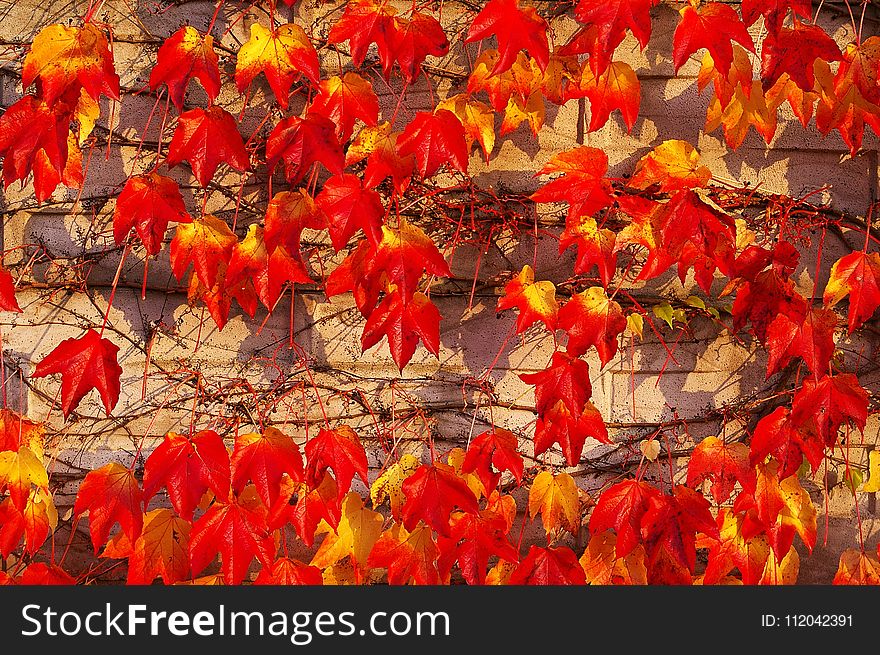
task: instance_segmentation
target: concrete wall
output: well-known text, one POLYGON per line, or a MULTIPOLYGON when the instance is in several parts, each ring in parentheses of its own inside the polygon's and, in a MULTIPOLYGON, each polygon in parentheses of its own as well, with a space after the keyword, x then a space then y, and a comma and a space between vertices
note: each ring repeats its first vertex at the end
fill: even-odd
MULTIPOLYGON (((363 323, 348 295, 327 300, 319 286, 297 288, 292 310, 287 296, 269 317, 261 307, 253 320, 234 308, 228 325, 220 332, 200 307, 188 307, 185 291, 170 275, 167 248, 149 264, 146 299, 141 298, 144 252, 136 248, 124 263, 106 334, 119 346, 123 375, 122 399, 110 418, 90 393, 67 423, 51 406, 59 387, 58 379, 29 380, 35 364, 65 338, 79 336, 83 328, 101 323, 121 254, 112 241, 111 219, 115 196, 128 175, 147 168, 158 143, 170 139, 170 130, 159 132, 164 99, 148 130, 144 129, 157 97, 145 88, 159 43, 186 22, 205 30, 215 9, 213 2, 176 2, 160 13, 154 2, 106 1, 99 16, 114 28, 114 58, 124 91, 120 109, 104 101, 82 194, 59 188, 52 200, 37 207, 30 185, 9 187, 3 199, 5 265, 22 274, 19 297, 24 314, 1 316, 8 404, 54 426, 55 481, 65 481, 57 501, 70 503, 83 471, 112 459, 129 463, 142 444, 148 453, 166 431, 213 427, 231 436, 260 422, 283 423, 299 439, 323 417, 297 351, 288 348, 290 332, 307 355, 330 422, 347 421, 369 444, 372 465, 380 468, 391 445, 418 453, 432 439, 439 451, 464 443, 492 421, 529 439, 535 418, 533 396, 517 375, 544 367, 555 347, 552 337, 538 330, 509 339, 516 312, 495 315, 495 304, 508 275, 537 256, 538 277, 561 282, 572 274, 573 252, 558 256, 556 240, 543 235, 536 246, 529 231, 500 233, 493 242, 460 246, 452 256, 453 280, 434 286, 432 296, 444 317, 439 361, 420 348, 409 366, 399 375, 384 344, 361 355, 359 339, 363 323)), ((845 212, 863 213, 878 193, 877 137, 867 130, 862 151, 853 158, 836 132, 824 138, 813 127, 802 128, 784 106, 780 111, 780 126, 770 146, 752 131, 737 152, 727 150, 720 132, 702 133, 709 96, 696 93, 697 56, 674 77, 669 53, 678 11, 666 5, 655 8, 652 40, 643 53, 629 36, 615 57, 631 63, 642 80, 640 117, 629 133, 616 112, 602 130, 584 135, 577 116, 588 113, 585 101, 549 108, 546 125, 536 141, 525 127, 499 141, 489 166, 474 149, 469 168, 479 186, 499 191, 528 193, 540 182, 532 175, 555 153, 584 143, 607 151, 613 176, 630 174, 638 158, 665 139, 680 138, 696 144, 717 179, 751 184, 767 192, 800 195, 820 190, 814 198, 845 212)), ((572 471, 588 494, 600 489, 609 471, 639 464, 638 442, 663 424, 670 428, 675 480, 684 479, 687 449, 705 435, 720 433, 723 407, 741 398, 766 396, 780 380, 764 380, 765 356, 756 346, 697 317, 688 329, 664 330, 662 338, 674 348, 674 362, 650 330, 641 344, 625 335, 619 355, 603 370, 596 356, 588 356, 596 402, 618 443, 612 448, 588 441, 584 462, 572 471)), ((0 80, 0 105, 8 106, 23 94, 18 73, 23 49, 41 26, 73 17, 72 3, 60 0, 0 2, 0 40, 7 43, 0 80)), ((857 545, 854 505, 841 483, 833 488, 828 505, 828 545, 822 544, 826 504, 820 479, 808 489, 820 510, 820 538, 814 557, 802 562, 802 581, 830 581, 841 550, 857 545)), ((243 181, 237 231, 260 219, 269 193, 265 175, 224 174, 210 188, 205 210, 230 219, 243 181)), ((464 6, 446 2, 443 19, 453 44, 449 56, 432 64, 440 96, 463 91, 467 59, 461 42, 464 6)), ((235 58, 220 53, 226 83, 218 103, 241 118, 241 131, 247 138, 267 115, 269 88, 258 80, 246 109, 230 80, 235 58)), ((249 22, 268 20, 258 8, 230 26, 240 7, 227 1, 213 32, 233 52, 247 39, 249 22)), ((322 37, 340 5, 302 2, 278 12, 322 37)), ((871 390, 876 391, 875 341, 843 339, 838 343, 871 390)), ((671 276, 630 291, 642 304, 654 304, 660 295, 683 299, 696 288, 671 276)), ((398 116, 399 126, 433 104, 424 79, 411 86, 398 116)), ((819 21, 843 43, 852 37, 840 5, 826 3, 819 21)), ((819 288, 850 237, 828 233, 823 247, 819 288)), ((196 212, 203 198, 185 166, 168 173, 182 184, 189 209, 196 212)), ((320 234, 307 234, 305 241, 329 271, 339 261, 320 234)), ((816 265, 814 246, 794 276, 802 291, 811 292, 816 265)), ((374 77, 386 119, 394 112, 400 80, 391 89, 374 77)), ((875 544, 880 523, 864 501, 860 509, 864 534, 875 544)), ((848 457, 865 463, 862 445, 877 441, 878 425, 874 419, 848 457)), ((321 51, 324 75, 336 74, 348 62, 326 49, 321 51)), ((559 225, 559 213, 539 206, 541 223, 559 225)), ((554 22, 559 43, 574 26, 568 18, 554 22)), ((203 91, 192 83, 187 104, 203 105, 203 91)), ((666 459, 650 473, 669 479, 666 459)), ((875 14, 869 14, 865 29, 876 30, 875 14)), ((525 225, 534 219, 526 208, 525 225)))

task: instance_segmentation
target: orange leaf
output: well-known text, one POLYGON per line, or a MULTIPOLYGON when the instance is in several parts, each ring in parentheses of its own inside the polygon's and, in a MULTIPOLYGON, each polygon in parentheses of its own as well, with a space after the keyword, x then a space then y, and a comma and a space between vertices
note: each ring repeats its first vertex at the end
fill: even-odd
POLYGON ((88 473, 80 486, 74 506, 74 512, 78 517, 88 510, 91 539, 96 554, 101 546, 106 543, 111 528, 117 521, 130 542, 134 542, 140 536, 143 524, 143 514, 141 508, 141 492, 138 482, 130 470, 115 462, 111 462, 88 473))
POLYGON ((217 56, 213 46, 213 37, 209 34, 202 35, 194 27, 186 25, 164 41, 157 54, 157 63, 152 69, 149 82, 152 91, 164 84, 168 85, 169 96, 178 111, 182 110, 185 95, 190 78, 198 79, 207 94, 209 102, 213 103, 219 93, 221 83, 217 56))

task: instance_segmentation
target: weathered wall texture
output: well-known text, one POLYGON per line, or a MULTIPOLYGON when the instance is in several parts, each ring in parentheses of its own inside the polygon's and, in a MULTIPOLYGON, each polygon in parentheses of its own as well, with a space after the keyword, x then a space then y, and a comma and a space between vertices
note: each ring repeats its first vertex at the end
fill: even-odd
MULTIPOLYGON (((205 30, 215 9, 212 2, 177 2, 157 11, 155 2, 108 1, 100 13, 115 33, 114 56, 124 91, 122 103, 111 112, 105 99, 83 193, 57 191, 52 200, 37 208, 30 188, 9 187, 3 199, 5 265, 24 274, 19 295, 24 314, 1 316, 8 404, 58 428, 56 480, 68 474, 72 493, 83 470, 114 459, 128 463, 142 445, 148 451, 166 431, 187 431, 190 421, 231 434, 260 422, 283 423, 299 438, 322 416, 298 352, 287 347, 290 334, 307 354, 330 421, 349 421, 372 446, 372 464, 380 468, 392 444, 419 451, 430 437, 441 451, 482 431, 489 420, 529 438, 534 427, 534 397, 517 374, 544 368, 555 347, 552 337, 536 331, 510 338, 515 312, 496 316, 495 303, 508 274, 533 261, 536 248, 527 224, 521 234, 499 233, 493 242, 459 246, 450 257, 455 279, 431 287, 444 319, 439 362, 420 347, 410 365, 399 375, 385 344, 361 355, 359 338, 363 324, 348 295, 328 301, 320 287, 297 287, 293 309, 288 294, 270 317, 261 307, 253 320, 234 308, 229 324, 220 332, 199 307, 188 307, 185 290, 171 276, 166 249, 150 263, 146 299, 141 298, 144 251, 136 249, 124 263, 106 334, 120 347, 124 395, 110 418, 91 393, 67 423, 50 407, 59 386, 57 379, 28 380, 35 364, 63 339, 101 322, 119 261, 110 223, 115 197, 127 176, 148 166, 160 140, 169 141, 170 129, 159 134, 164 99, 145 132, 156 98, 145 86, 159 43, 186 22, 205 30)), ((643 53, 630 35, 616 53, 641 75, 642 97, 639 118, 629 133, 617 113, 600 132, 583 134, 584 101, 549 108, 546 126, 535 141, 525 127, 498 142, 489 166, 474 149, 469 167, 476 185, 505 193, 530 192, 539 182, 533 175, 554 153, 585 143, 607 151, 613 176, 630 174, 637 159, 664 139, 679 138, 694 143, 717 178, 748 183, 766 191, 800 196, 810 192, 840 211, 861 213, 877 198, 877 137, 866 133, 863 150, 853 158, 835 132, 824 139, 812 125, 804 130, 784 106, 777 135, 769 147, 752 130, 740 150, 728 152, 720 132, 703 134, 708 95, 698 95, 695 80, 700 61, 695 57, 674 77, 669 53, 677 16, 675 7, 657 7, 651 42, 643 53)), ((724 405, 767 393, 779 380, 764 380, 765 354, 707 320, 695 319, 688 330, 664 330, 674 361, 648 329, 641 345, 624 336, 618 356, 603 370, 596 356, 588 357, 596 402, 619 444, 588 447, 576 477, 588 493, 600 488, 611 465, 639 463, 638 441, 662 426, 674 426, 673 453, 685 455, 695 439, 719 432, 724 405)), ((0 104, 6 107, 23 94, 18 72, 22 48, 42 25, 70 19, 79 8, 67 0, 0 2, 0 38, 5 44, 0 104)), ((841 551, 858 543, 852 497, 838 484, 828 500, 829 544, 823 545, 825 501, 819 480, 809 489, 820 510, 819 547, 802 565, 802 581, 829 580, 841 551)), ((265 175, 228 174, 209 189, 206 211, 229 218, 244 180, 237 232, 259 219, 268 197, 265 175)), ((453 2, 444 7, 444 22, 453 44, 450 55, 429 68, 442 96, 462 91, 467 62, 462 45, 462 6, 453 2)), ((573 251, 559 257, 555 239, 542 235, 537 246, 537 277, 563 282, 573 269, 573 251)), ((312 1, 278 12, 322 37, 327 15, 338 15, 339 5, 312 1)), ((230 27, 227 17, 239 7, 229 1, 213 32, 233 52, 248 38, 249 21, 268 22, 260 9, 230 27)), ((876 391, 875 343, 841 341, 840 346, 863 373, 862 383, 876 391)), ((268 88, 259 80, 241 119, 241 133, 248 137, 270 109, 268 88)), ((633 294, 648 306, 662 293, 684 298, 695 288, 691 281, 682 286, 672 274, 633 294)), ((425 80, 410 87, 397 119, 401 126, 417 111, 433 107, 425 80)), ((829 233, 824 243, 819 284, 822 289, 831 263, 845 250, 839 236, 829 233)), ((184 166, 168 173, 182 184, 190 211, 197 211, 203 197, 184 166)), ((824 26, 848 41, 848 28, 838 6, 826 4, 824 26)), ((305 240, 329 270, 339 259, 316 233, 305 240)), ((394 112, 398 92, 374 76, 386 119, 394 112)), ((816 261, 807 256, 795 276, 801 290, 812 291, 816 261)), ((243 110, 240 96, 229 83, 217 102, 235 115, 243 110)), ((862 505, 862 530, 875 544, 880 520, 862 505)), ((345 58, 321 49, 324 75, 337 73, 345 58)), ((538 207, 542 224, 559 225, 559 208, 538 207)), ((190 84, 190 106, 204 104, 201 88, 190 84)), ((235 58, 221 52, 221 66, 230 79, 235 58)), ((879 425, 870 422, 863 442, 875 443, 879 425)), ((849 457, 863 463, 866 455, 857 447, 849 457)), ((676 479, 685 471, 676 461, 676 479)))

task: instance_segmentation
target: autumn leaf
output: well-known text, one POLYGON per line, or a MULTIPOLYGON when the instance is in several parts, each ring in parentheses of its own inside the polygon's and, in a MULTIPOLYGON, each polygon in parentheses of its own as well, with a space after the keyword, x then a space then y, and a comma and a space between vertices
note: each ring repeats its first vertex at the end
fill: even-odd
POLYGON ((46 26, 34 38, 24 61, 21 74, 22 85, 25 90, 35 81, 41 82, 40 95, 45 102, 51 104, 71 89, 81 87, 96 101, 101 93, 115 100, 119 100, 119 78, 114 69, 113 59, 106 36, 95 24, 87 23, 81 27, 69 27, 58 24, 46 26))
POLYGON ((440 322, 441 318, 438 308, 423 294, 417 291, 410 300, 405 300, 398 290, 387 293, 379 304, 370 314, 364 327, 361 339, 361 345, 364 352, 378 343, 387 336, 389 348, 396 365, 401 372, 410 361, 420 340, 434 357, 439 357, 440 322))
POLYGON ((353 564, 362 572, 366 572, 368 556, 382 533, 383 521, 382 515, 364 507, 362 498, 356 493, 352 492, 346 495, 342 503, 342 513, 337 527, 333 529, 325 523, 317 529, 319 533, 323 531, 327 533, 318 550, 311 560, 311 565, 321 569, 331 566, 343 558, 350 557, 353 564))
POLYGON ((600 495, 589 521, 589 529, 592 535, 599 534, 609 529, 614 529, 617 536, 616 551, 617 557, 626 557, 641 541, 641 528, 643 518, 650 508, 649 500, 659 498, 661 494, 657 489, 646 482, 630 479, 612 485, 600 495))
POLYGON ((7 108, 0 118, 0 154, 3 158, 3 170, 4 188, 8 188, 13 181, 24 181, 33 171, 35 192, 38 202, 42 202, 51 195, 70 157, 68 138, 69 127, 64 115, 60 116, 43 101, 31 95, 26 95, 7 108), (54 184, 49 181, 44 182, 40 177, 46 168, 54 174, 56 179, 54 184))
POLYGON ((481 102, 473 99, 467 94, 457 94, 438 103, 437 107, 452 112, 459 120, 464 128, 468 153, 474 142, 479 143, 484 152, 487 162, 494 147, 495 141, 494 116, 492 108, 481 102))
POLYGON ((833 447, 836 443, 839 430, 844 425, 851 425, 860 431, 864 431, 868 415, 869 401, 867 391, 861 386, 857 377, 849 373, 842 373, 831 376, 827 374, 818 379, 805 379, 801 388, 795 394, 792 400, 791 420, 803 432, 817 434, 825 447, 833 447))
POLYGON ((766 345, 768 353, 767 377, 779 371, 795 356, 800 356, 811 372, 817 377, 827 371, 834 348, 834 332, 837 325, 837 317, 834 311, 809 307, 802 321, 796 321, 783 313, 772 320, 767 329, 766 345))
POLYGON ((573 478, 568 473, 561 473, 554 475, 548 471, 541 471, 532 483, 529 490, 529 516, 532 520, 540 512, 545 532, 549 535, 563 529, 576 535, 580 527, 580 506, 578 490, 573 478))
POLYGON ((584 552, 579 561, 584 571, 587 583, 593 585, 647 585, 647 573, 644 548, 640 545, 622 559, 616 556, 616 535, 609 530, 592 536, 584 552))
POLYGON ((231 458, 232 486, 235 493, 241 493, 249 480, 253 482, 260 498, 267 507, 271 506, 280 494, 282 476, 286 474, 295 482, 301 482, 304 478, 303 463, 299 448, 292 438, 273 427, 266 427, 262 434, 250 433, 237 436, 231 458))
POLYGON ((517 334, 521 334, 537 321, 542 321, 551 332, 555 330, 559 312, 559 306, 555 294, 555 285, 548 281, 534 281, 534 272, 530 265, 525 265, 517 277, 508 282, 504 289, 504 295, 499 298, 496 307, 497 312, 515 307, 519 309, 516 327, 517 334))
POLYGON ((395 191, 400 194, 407 188, 416 167, 416 160, 413 154, 402 156, 398 154, 397 143, 401 132, 393 132, 390 122, 385 122, 373 127, 366 127, 360 131, 347 149, 345 165, 349 166, 366 159, 366 166, 362 178, 365 186, 371 188, 378 186, 385 178, 391 177, 395 191))
POLYGON ((303 564, 297 560, 288 558, 279 558, 269 567, 263 567, 254 581, 253 585, 281 585, 285 586, 302 585, 308 585, 315 586, 324 584, 320 569, 316 567, 303 564))
POLYGON ((555 444, 559 444, 566 462, 568 466, 576 466, 580 459, 587 438, 590 437, 602 443, 610 444, 607 428, 598 409, 589 400, 579 412, 573 412, 559 399, 550 409, 540 415, 536 423, 534 439, 534 453, 536 457, 550 449, 555 444))
POLYGON ((374 507, 379 507, 387 498, 391 509, 391 515, 396 519, 400 519, 400 511, 406 499, 402 489, 403 482, 414 473, 420 466, 419 460, 411 454, 406 453, 401 456, 399 460, 387 468, 373 483, 370 488, 370 497, 374 507))
POLYGON ((336 133, 342 143, 350 139, 356 119, 360 119, 369 127, 376 127, 378 122, 379 108, 378 98, 369 82, 355 72, 349 72, 342 76, 334 76, 320 82, 318 94, 308 110, 330 119, 336 125, 336 133))
POLYGON ((321 191, 315 199, 317 206, 326 218, 332 245, 337 252, 343 249, 349 242, 352 236, 360 229, 372 244, 377 245, 382 239, 382 227, 386 213, 381 198, 377 192, 365 186, 358 176, 350 174, 333 175, 326 181, 321 191))
POLYGON ((838 568, 833 581, 834 585, 880 585, 880 562, 877 557, 856 549, 847 549, 841 554, 838 568))
POLYGON ((542 71, 546 69, 549 59, 549 47, 547 39, 548 24, 533 7, 520 5, 519 0, 490 0, 471 23, 465 42, 467 43, 495 36, 498 43, 499 58, 493 69, 492 74, 502 73, 511 67, 520 50, 527 50, 536 61, 542 71))
POLYGON ((24 551, 33 556, 45 543, 50 533, 56 529, 58 521, 58 514, 50 492, 44 489, 33 488, 30 492, 27 502, 23 509, 17 508, 10 496, 0 503, 0 556, 7 558, 19 547, 20 542, 24 539, 24 551))
POLYGON ((478 513, 479 509, 476 498, 473 493, 461 479, 441 464, 421 465, 413 474, 404 481, 402 489, 406 499, 402 507, 403 526, 410 531, 414 530, 421 519, 439 534, 446 537, 450 536, 449 518, 454 506, 468 513, 478 513))
POLYGON ((230 459, 225 445, 219 435, 211 430, 203 430, 189 437, 171 432, 165 435, 164 439, 150 454, 145 463, 143 481, 143 498, 145 506, 161 487, 166 487, 172 506, 181 518, 189 520, 206 491, 211 490, 218 499, 225 500, 230 494, 230 459))
POLYGON ((875 493, 880 492, 880 451, 874 450, 870 450, 868 454, 869 463, 868 467, 869 471, 869 479, 863 486, 862 491, 868 493, 875 493))
POLYGON ((566 547, 553 547, 543 548, 532 545, 527 554, 510 576, 508 584, 515 585, 586 585, 586 578, 584 572, 572 550, 566 547))
POLYGON ((477 515, 463 512, 453 512, 451 523, 452 538, 442 538, 438 539, 439 556, 437 565, 442 579, 449 579, 453 564, 457 561, 462 577, 471 585, 486 584, 488 562, 492 556, 510 562, 516 562, 519 555, 508 539, 506 533, 509 528, 503 516, 486 509, 477 515))
POLYGON ((440 578, 436 563, 439 553, 430 528, 421 522, 410 530, 399 524, 395 523, 389 530, 385 531, 376 543, 369 556, 368 563, 369 568, 387 568, 388 583, 392 585, 403 585, 411 582, 420 585, 435 585, 440 583, 440 578))
POLYGON ((566 347, 568 353, 576 358, 586 353, 590 347, 595 347, 603 366, 607 365, 617 352, 619 335, 626 329, 626 319, 619 304, 608 297, 603 287, 591 287, 582 292, 574 295, 565 303, 559 313, 558 327, 566 331, 569 337, 566 347))
POLYGON ((90 389, 97 389, 106 412, 109 416, 119 398, 122 369, 117 362, 118 347, 109 340, 103 337, 96 331, 90 328, 82 337, 65 339, 38 363, 32 374, 34 378, 43 377, 53 374, 60 374, 62 379, 61 392, 62 410, 66 419, 90 389))
POLYGON ((609 229, 600 227, 595 219, 587 216, 573 217, 570 213, 566 220, 566 226, 560 237, 559 246, 560 254, 572 245, 577 245, 577 256, 574 268, 575 273, 586 275, 590 273, 594 265, 598 268, 599 276, 603 284, 607 287, 616 272, 617 254, 614 249, 615 245, 615 233, 609 229))
POLYGON ((334 429, 321 429, 316 437, 309 440, 305 446, 305 454, 307 463, 305 472, 307 481, 314 487, 318 485, 329 468, 333 469, 338 491, 337 492, 340 501, 349 490, 355 474, 359 476, 365 485, 369 486, 367 455, 357 433, 349 426, 343 424, 334 429))
POLYGON ((424 179, 434 175, 444 164, 463 173, 468 171, 468 150, 466 145, 464 127, 455 114, 445 109, 438 109, 434 112, 418 112, 397 140, 397 150, 400 156, 414 155, 418 169, 424 179))
POLYGON ((328 42, 334 45, 349 40, 351 58, 355 66, 360 66, 363 62, 370 44, 377 44, 380 59, 389 71, 391 65, 385 63, 392 61, 395 35, 393 20, 397 11, 392 5, 384 0, 358 0, 346 4, 344 13, 334 24, 328 36, 328 42))
POLYGON ((880 253, 852 252, 842 257, 833 264, 823 295, 824 304, 828 307, 833 307, 848 295, 848 329, 851 333, 863 325, 865 321, 872 317, 880 303, 880 253))
POLYGON ((12 504, 21 512, 25 511, 32 491, 32 485, 37 489, 48 493, 48 474, 39 454, 35 453, 28 445, 23 445, 16 451, 11 450, 0 452, 0 493, 7 491, 12 504))
POLYGON ((270 30, 258 23, 252 23, 250 27, 250 39, 240 47, 237 55, 235 77, 236 87, 242 92, 249 87, 259 73, 263 72, 279 104, 283 109, 287 109, 291 85, 303 74, 315 85, 320 78, 320 67, 317 54, 304 30, 294 23, 287 23, 270 30))
POLYGON ((594 74, 599 75, 606 67, 614 51, 624 39, 627 30, 631 31, 643 49, 647 46, 651 32, 651 19, 650 10, 659 0, 580 0, 575 8, 574 15, 579 22, 588 25, 595 25, 597 29, 595 39, 596 48, 590 50, 589 62, 594 74))
MULTIPOLYGON (((395 17, 393 21, 393 50, 395 58, 400 67, 404 79, 411 84, 415 82, 422 70, 422 64, 428 56, 443 57, 449 52, 449 42, 440 23, 433 17, 421 12, 413 11, 408 19, 395 17)), ((389 75, 390 66, 385 66, 386 79, 389 75)))
POLYGON ((279 162, 283 161, 286 179, 292 184, 299 182, 308 172, 314 163, 321 162, 332 174, 342 174, 344 159, 341 146, 336 135, 336 125, 329 119, 319 114, 310 113, 304 118, 293 116, 281 120, 271 132, 266 143, 266 164, 271 174, 279 162))
POLYGON ((524 466, 523 459, 517 451, 518 440, 514 434, 506 430, 496 427, 473 438, 468 446, 462 466, 463 472, 468 473, 476 472, 482 483, 487 495, 495 489, 500 481, 502 472, 509 471, 519 484, 522 480, 524 466))
POLYGON ((754 52, 754 46, 751 38, 735 10, 729 6, 718 2, 709 2, 697 9, 689 4, 680 10, 681 18, 673 37, 673 61, 676 73, 691 55, 704 47, 709 53, 719 71, 726 75, 730 68, 733 57, 732 41, 737 42, 750 52, 754 52))
POLYGON ((212 106, 207 109, 198 108, 187 111, 179 116, 178 123, 171 141, 165 163, 170 169, 185 160, 189 162, 194 176, 202 187, 207 187, 220 163, 225 163, 241 172, 248 171, 251 166, 235 118, 221 107, 212 106))
POLYGON ((275 194, 268 204, 264 221, 264 238, 267 249, 273 250, 282 244, 292 257, 300 257, 302 231, 306 229, 318 230, 326 227, 326 219, 321 213, 314 200, 305 189, 298 189, 293 191, 283 191, 275 194))
POLYGON ((812 2, 808 0, 743 0, 741 7, 742 15, 746 26, 750 26, 762 15, 766 21, 766 26, 770 33, 776 33, 785 17, 788 9, 791 9, 792 16, 800 16, 809 19, 812 15, 812 2))
POLYGON ((235 585, 240 583, 246 576, 253 559, 257 558, 264 567, 271 566, 275 552, 274 540, 267 530, 264 516, 255 508, 250 507, 240 498, 215 502, 195 523, 190 533, 189 552, 192 574, 198 576, 220 553, 221 559, 221 569, 226 584, 235 585))
POLYGON ((794 18, 792 29, 781 27, 777 33, 771 32, 763 42, 761 50, 761 76, 764 89, 769 89, 783 74, 787 74, 792 81, 804 92, 811 92, 814 87, 814 63, 818 58, 827 62, 842 60, 842 56, 839 48, 834 40, 821 28, 815 25, 804 24, 794 18))
POLYGON ((727 443, 715 436, 710 436, 703 439, 695 448, 688 463, 687 485, 696 488, 707 478, 711 481, 710 492, 716 503, 720 505, 729 499, 737 482, 748 492, 754 492, 755 474, 749 459, 749 447, 741 443, 727 443))
POLYGON ((585 64, 576 90, 569 93, 570 97, 587 97, 590 101, 590 115, 589 132, 596 131, 606 124, 612 111, 616 109, 620 111, 628 130, 631 130, 638 116, 641 94, 640 82, 632 68, 624 62, 611 62, 601 74, 596 75, 589 66, 585 64))
MULTIPOLYGON (((296 504, 289 514, 290 523, 295 527, 297 534, 309 548, 313 545, 317 528, 323 520, 332 528, 336 528, 340 522, 342 510, 335 480, 328 472, 318 486, 310 490, 307 485, 302 485, 296 504)), ((292 480, 285 479, 282 486, 292 486, 292 480)), ((284 499, 283 493, 278 499, 284 499)), ((285 506, 288 504, 285 498, 285 506)))
POLYGON ((720 508, 716 520, 719 532, 717 538, 706 538, 698 541, 696 545, 708 548, 708 561, 704 575, 704 584, 716 584, 735 567, 739 570, 743 584, 752 585, 757 584, 762 576, 770 553, 770 548, 764 535, 758 535, 747 538, 743 535, 744 516, 736 513, 727 508, 720 508))
POLYGON ((16 584, 29 586, 60 585, 72 585, 76 584, 76 580, 59 566, 48 564, 41 562, 32 562, 22 572, 16 580, 16 584))
POLYGON ((220 91, 221 82, 217 55, 214 50, 213 37, 209 34, 202 35, 194 27, 186 25, 164 41, 158 51, 156 65, 152 68, 149 81, 150 89, 154 91, 163 84, 167 85, 170 98, 179 112, 183 109, 185 95, 190 79, 197 79, 204 89, 210 103, 213 103, 220 91))
POLYGON ((188 578, 190 566, 189 559, 189 539, 192 526, 189 522, 177 516, 170 509, 155 509, 144 515, 142 532, 132 546, 128 559, 128 572, 127 583, 131 585, 147 585, 152 583, 157 577, 161 577, 165 585, 171 585, 188 578))
POLYGON ((20 313, 22 312, 15 295, 15 284, 11 274, 8 270, 0 266, 0 311, 7 311, 20 313))
POLYGON ((666 140, 638 161, 633 175, 629 182, 630 186, 639 189, 646 189, 657 183, 659 191, 668 193, 687 188, 705 188, 713 176, 708 168, 699 164, 700 156, 696 149, 689 143, 679 140, 666 140))
POLYGON ((541 372, 519 375, 523 382, 535 386, 536 409, 539 414, 543 414, 553 407, 557 401, 562 401, 565 407, 573 414, 580 414, 592 393, 588 364, 584 361, 557 350, 553 355, 549 367, 541 372))
POLYGON ((140 487, 131 470, 115 462, 111 462, 101 467, 88 472, 79 488, 74 506, 74 514, 79 517, 88 510, 91 539, 96 555, 102 545, 106 543, 111 527, 118 522, 130 542, 134 542, 141 534, 144 516, 141 507, 142 497, 140 487))
POLYGON ((161 249, 169 222, 190 223, 192 219, 187 212, 177 183, 171 179, 154 172, 143 175, 130 177, 118 196, 113 216, 114 240, 120 246, 133 228, 150 255, 157 255, 161 249))
POLYGON ((562 176, 551 181, 544 185, 529 197, 536 202, 567 202, 569 206, 568 216, 574 219, 584 216, 592 216, 613 203, 610 182, 604 177, 608 168, 608 156, 601 150, 587 146, 581 146, 572 150, 566 151, 552 157, 538 173, 545 175, 562 172, 562 176))
POLYGON ((190 223, 178 225, 175 235, 170 244, 170 259, 173 273, 178 280, 182 279, 191 262, 199 280, 205 287, 210 288, 216 284, 221 265, 228 264, 235 246, 238 242, 237 238, 225 222, 210 214, 193 219, 190 223))

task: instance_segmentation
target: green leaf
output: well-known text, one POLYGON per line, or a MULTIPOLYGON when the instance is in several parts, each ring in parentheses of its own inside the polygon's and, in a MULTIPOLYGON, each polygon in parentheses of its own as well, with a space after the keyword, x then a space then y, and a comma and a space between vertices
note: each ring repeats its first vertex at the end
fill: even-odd
POLYGON ((663 302, 658 304, 653 307, 653 312, 655 316, 666 322, 671 329, 673 326, 673 320, 674 314, 672 306, 667 302, 663 302))

